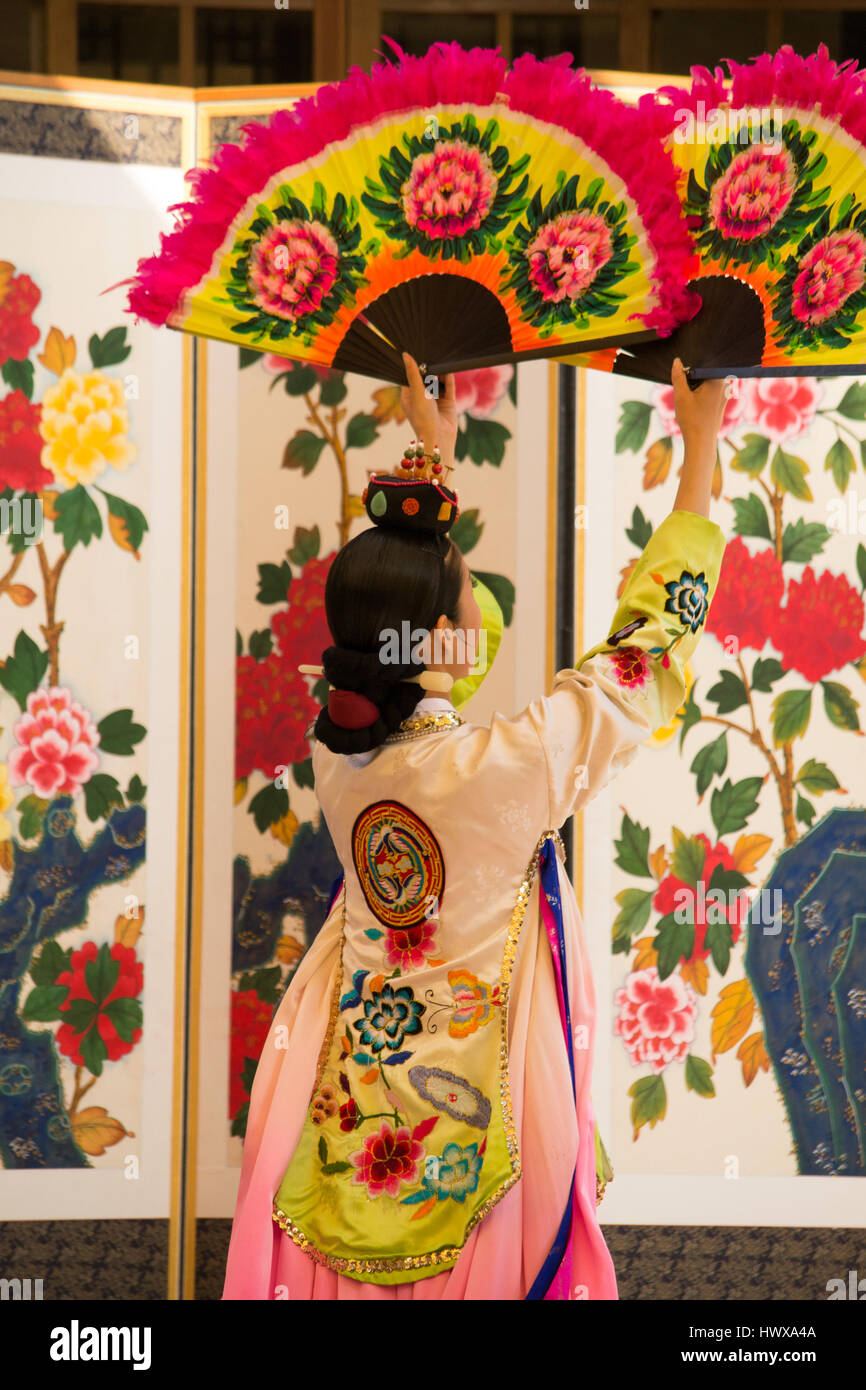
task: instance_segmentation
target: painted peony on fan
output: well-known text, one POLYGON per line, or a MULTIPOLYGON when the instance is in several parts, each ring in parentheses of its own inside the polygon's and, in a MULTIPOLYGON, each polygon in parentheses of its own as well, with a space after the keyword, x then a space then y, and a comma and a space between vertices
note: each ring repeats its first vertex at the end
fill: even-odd
POLYGON ((163 237, 160 253, 139 263, 128 298, 128 311, 155 324, 395 382, 405 381, 401 352, 408 351, 432 374, 553 354, 572 344, 584 349, 652 339, 684 322, 700 305, 684 284, 698 267, 677 195, 674 162, 659 140, 646 139, 649 117, 593 86, 585 71, 572 69, 567 53, 541 63, 527 54, 508 67, 498 50, 464 50, 457 44, 436 43, 423 57, 410 57, 388 39, 399 60, 360 70, 260 122, 243 126, 245 142, 220 146, 210 167, 192 170, 193 200, 174 207, 178 225, 163 237))
POLYGON ((664 341, 567 360, 667 383, 673 357, 679 355, 694 377, 862 374, 866 365, 866 74, 851 61, 837 66, 823 44, 815 54, 801 58, 788 46, 742 65, 726 59, 732 78, 727 82, 721 69, 693 68, 690 88, 664 87, 639 101, 639 109, 663 114, 665 144, 680 172, 681 196, 700 262, 699 278, 691 284, 703 300, 702 311, 664 341))

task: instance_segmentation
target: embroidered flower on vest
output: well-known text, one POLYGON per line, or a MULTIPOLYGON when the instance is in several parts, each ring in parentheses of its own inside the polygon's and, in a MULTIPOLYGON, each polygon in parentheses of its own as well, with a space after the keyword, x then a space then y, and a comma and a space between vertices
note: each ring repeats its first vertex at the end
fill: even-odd
POLYGON ((416 1065, 408 1073, 410 1082, 421 1097, 438 1109, 446 1112, 455 1120, 484 1129, 489 1126, 491 1114, 491 1103, 481 1092, 464 1078, 441 1068, 416 1065))
POLYGON ((396 1130, 384 1119, 378 1131, 365 1137, 361 1150, 349 1155, 349 1161, 357 1168, 351 1179, 353 1185, 366 1186, 368 1197, 375 1198, 385 1192, 392 1197, 398 1196, 402 1184, 411 1184, 418 1180, 418 1164, 425 1152, 422 1144, 413 1137, 410 1129, 403 1125, 396 1130))
POLYGON ((407 985, 396 988, 387 981, 381 991, 373 992, 371 998, 364 1001, 365 1018, 353 1021, 353 1027, 359 1032, 359 1043, 376 1055, 386 1049, 396 1052, 401 1046, 405 1037, 422 1032, 421 1018, 425 1011, 425 1006, 414 998, 413 991, 407 985))
POLYGON ((708 584, 704 572, 694 575, 689 570, 683 570, 678 580, 667 582, 664 586, 670 596, 666 602, 664 611, 676 614, 684 626, 690 629, 692 633, 696 632, 704 622, 708 609, 708 584))

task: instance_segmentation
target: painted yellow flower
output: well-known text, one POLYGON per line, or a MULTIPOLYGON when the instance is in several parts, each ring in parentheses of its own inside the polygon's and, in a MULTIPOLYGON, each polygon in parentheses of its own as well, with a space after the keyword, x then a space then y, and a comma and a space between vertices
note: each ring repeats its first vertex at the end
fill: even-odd
POLYGON ((689 692, 694 681, 694 672, 690 662, 686 662, 683 669, 686 683, 685 699, 668 724, 657 729, 645 742, 650 745, 661 746, 668 742, 678 731, 681 727, 681 723, 678 717, 684 711, 688 698, 689 692))
POLYGON ((66 367, 56 384, 46 391, 42 401, 40 432, 45 443, 40 456, 43 465, 53 471, 57 480, 69 488, 92 483, 110 467, 124 472, 137 457, 137 448, 128 439, 129 419, 121 382, 96 370, 82 374, 66 367))
POLYGON ((15 799, 13 790, 8 784, 8 771, 6 763, 0 763, 0 841, 11 838, 12 832, 12 826, 9 820, 2 814, 13 805, 15 799))

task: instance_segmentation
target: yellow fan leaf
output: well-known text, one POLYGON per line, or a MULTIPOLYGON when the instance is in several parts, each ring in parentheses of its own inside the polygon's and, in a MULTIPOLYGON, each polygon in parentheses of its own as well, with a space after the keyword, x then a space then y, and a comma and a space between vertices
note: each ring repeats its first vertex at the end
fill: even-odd
POLYGON ((769 1071, 770 1061, 765 1049, 762 1032, 757 1032, 746 1038, 741 1044, 736 1055, 742 1064, 744 1084, 748 1087, 755 1078, 759 1069, 769 1071))
POLYGON ((626 565, 621 568, 619 585, 616 592, 617 600, 621 597, 639 557, 635 557, 626 565))
POLYGON ((384 423, 392 419, 398 424, 402 424, 405 419, 401 401, 401 387, 394 385, 389 385, 371 392, 375 403, 372 413, 377 420, 384 423))
POLYGON ((299 827, 299 822, 295 813, 290 810, 277 821, 271 824, 270 829, 272 837, 288 847, 290 847, 299 827))
POLYGON ((7 587, 6 591, 14 603, 18 606, 26 606, 33 602, 36 597, 36 593, 29 586, 21 584, 12 584, 7 587))
POLYGON ((682 963, 680 967, 680 973, 683 980, 687 983, 692 985, 699 994, 706 995, 709 971, 705 961, 699 957, 692 961, 682 963))
POLYGON ((659 485, 666 480, 670 467, 673 452, 671 437, 663 437, 652 444, 647 451, 645 460, 643 478, 643 486, 645 490, 659 485))
POLYGON ((634 943, 636 953, 633 964, 633 970, 637 971, 657 966, 658 960, 658 953, 654 946, 652 937, 646 937, 634 943))
POLYGON ((131 542, 127 523, 123 518, 109 511, 108 520, 109 531, 112 538, 119 547, 131 553, 136 560, 140 560, 140 553, 133 546, 131 542))
POLYGON ((53 522, 57 519, 56 500, 59 494, 57 490, 48 490, 38 493, 42 504, 44 516, 49 520, 53 522))
POLYGON ((128 917, 124 914, 119 914, 115 921, 114 936, 115 942, 128 947, 134 947, 143 928, 145 913, 144 905, 140 904, 136 916, 128 917))
POLYGON ((76 355, 75 337, 66 338, 57 327, 52 327, 46 337, 44 352, 36 358, 46 369, 59 377, 66 368, 74 366, 76 355))
POLYGON ((735 1045, 747 1032, 754 1014, 754 999, 749 981, 745 979, 726 985, 720 992, 719 999, 712 1012, 712 1022, 711 1042, 714 1058, 717 1053, 725 1052, 735 1045))
POLYGON ((109 1116, 105 1107, 93 1106, 80 1111, 71 1125, 76 1142, 83 1151, 92 1156, 101 1156, 107 1148, 117 1144, 124 1136, 135 1137, 131 1132, 126 1131, 121 1122, 109 1116))
POLYGON ((655 878, 660 881, 664 875, 668 866, 668 861, 665 847, 662 845, 650 854, 649 861, 650 868, 655 878))
POLYGON ((733 866, 737 871, 747 875, 754 871, 757 864, 772 844, 772 838, 764 835, 756 834, 740 835, 732 851, 733 866))
POLYGON ((248 778, 242 778, 235 781, 234 796, 234 805, 240 804, 246 794, 248 783, 248 778))
POLYGON ((347 500, 347 513, 349 517, 358 517, 366 515, 366 510, 365 505, 360 495, 354 494, 349 494, 347 500))

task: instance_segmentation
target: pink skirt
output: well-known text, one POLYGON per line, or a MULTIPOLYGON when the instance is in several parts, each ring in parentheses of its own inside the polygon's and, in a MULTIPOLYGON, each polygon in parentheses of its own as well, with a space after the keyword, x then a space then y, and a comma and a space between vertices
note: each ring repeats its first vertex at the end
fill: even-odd
POLYGON ((617 1299, 614 1267, 597 1220, 594 1121, 590 1093, 596 1003, 572 886, 558 866, 572 1028, 583 1024, 591 1045, 573 1051, 576 1085, 572 1087, 554 960, 541 911, 527 912, 513 972, 509 1006, 509 1069, 514 1119, 520 1142, 522 1177, 472 1231, 453 1269, 396 1286, 369 1283, 332 1271, 299 1249, 271 1219, 272 1201, 304 1123, 336 978, 340 938, 340 913, 333 911, 303 960, 275 1016, 255 1078, 222 1299, 354 1300, 435 1299, 525 1300, 553 1246, 572 1191, 572 1225, 567 1247, 547 1294, 546 1299, 617 1299), (272 1045, 275 1027, 288 1028, 288 1047, 272 1045))

